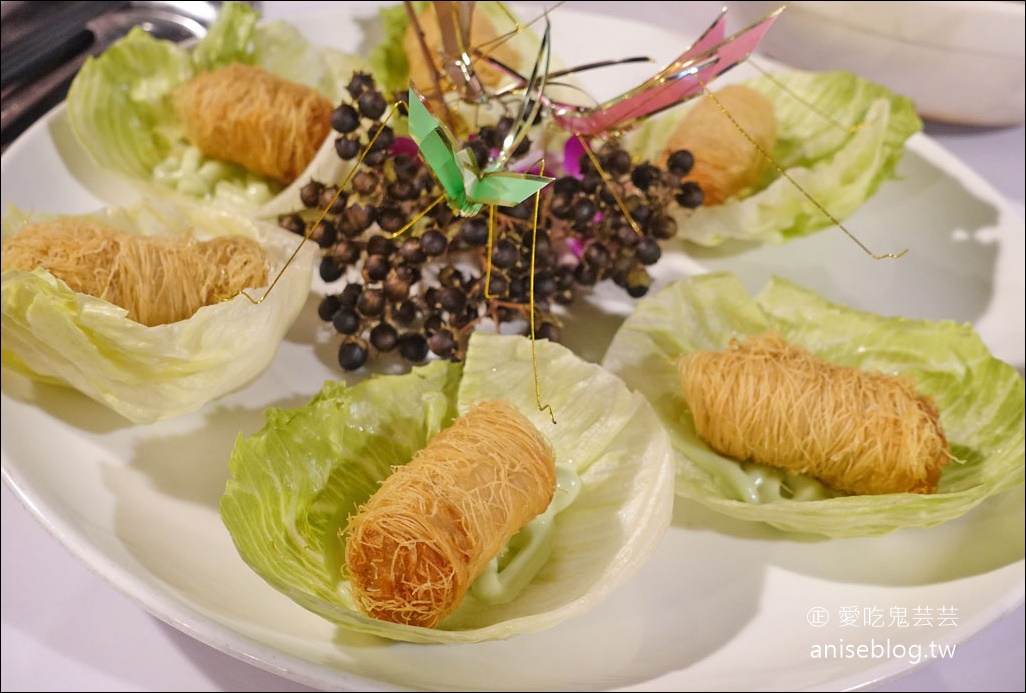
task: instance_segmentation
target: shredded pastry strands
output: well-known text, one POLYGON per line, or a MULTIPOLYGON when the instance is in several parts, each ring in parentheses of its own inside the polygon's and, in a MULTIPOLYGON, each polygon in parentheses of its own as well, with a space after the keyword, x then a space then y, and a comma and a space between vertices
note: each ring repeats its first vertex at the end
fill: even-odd
POLYGON ((367 614, 380 620, 432 628, 459 606, 471 583, 524 524, 547 508, 556 489, 554 454, 546 439, 529 420, 506 401, 483 402, 433 438, 408 464, 398 467, 350 521, 344 532, 346 566, 343 572, 350 579, 357 606, 367 614))
POLYGON ((831 364, 786 341, 774 332, 739 341, 734 339, 723 352, 692 352, 679 359, 680 384, 693 416, 698 435, 717 452, 740 461, 751 461, 814 477, 839 490, 855 494, 934 493, 943 467, 950 461, 950 450, 933 401, 918 394, 912 379, 831 364))
POLYGON ((100 226, 82 219, 63 219, 28 224, 16 235, 4 241, 2 248, 2 269, 31 271, 43 268, 68 285, 72 290, 106 300, 127 310, 129 318, 150 327, 190 318, 199 308, 216 303, 224 296, 235 295, 243 289, 263 286, 267 280, 269 262, 263 248, 254 240, 238 236, 217 238, 202 242, 187 238, 142 236, 100 226))
POLYGON ((208 156, 242 165, 249 170, 287 185, 296 179, 307 167, 330 132, 333 107, 331 101, 311 87, 284 79, 259 67, 240 64, 233 64, 218 70, 201 73, 177 89, 173 98, 174 108, 183 125, 188 140, 208 156))

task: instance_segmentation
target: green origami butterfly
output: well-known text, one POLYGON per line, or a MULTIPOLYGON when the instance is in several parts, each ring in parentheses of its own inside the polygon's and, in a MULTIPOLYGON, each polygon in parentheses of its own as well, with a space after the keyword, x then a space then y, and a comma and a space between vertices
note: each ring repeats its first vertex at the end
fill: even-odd
POLYGON ((461 216, 471 216, 478 213, 484 205, 514 207, 549 184, 553 179, 545 176, 508 171, 504 168, 512 153, 520 143, 537 115, 542 99, 536 97, 541 91, 548 68, 548 29, 546 29, 541 51, 529 84, 538 85, 534 91, 528 90, 514 125, 499 154, 483 168, 479 167, 473 151, 468 148, 462 148, 444 124, 432 114, 420 92, 412 84, 409 91, 408 114, 410 135, 418 147, 422 158, 442 187, 447 201, 455 213, 461 216))

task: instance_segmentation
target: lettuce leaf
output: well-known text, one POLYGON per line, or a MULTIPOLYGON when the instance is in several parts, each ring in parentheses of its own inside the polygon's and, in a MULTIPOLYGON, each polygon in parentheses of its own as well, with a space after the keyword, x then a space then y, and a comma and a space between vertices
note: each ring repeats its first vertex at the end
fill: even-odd
POLYGON ((201 308, 190 319, 152 327, 127 319, 125 309, 101 299, 74 291, 43 268, 33 271, 9 270, 2 272, 2 362, 5 367, 41 381, 71 386, 136 423, 148 423, 192 412, 212 400, 247 384, 270 364, 282 338, 306 303, 317 258, 316 246, 308 241, 296 252, 301 239, 272 224, 208 208, 153 200, 130 207, 105 209, 88 215, 31 214, 12 207, 4 217, 2 227, 5 240, 31 222, 74 216, 128 232, 149 235, 177 235, 191 232, 198 240, 227 235, 241 235, 257 239, 270 255, 272 279, 292 254, 298 253, 267 298, 258 305, 243 296, 201 308))
POLYGON ((226 2, 206 36, 191 47, 155 38, 137 27, 99 56, 87 60, 70 87, 67 102, 68 118, 78 141, 103 169, 116 173, 148 195, 173 195, 210 203, 225 209, 268 216, 299 208, 298 188, 312 177, 326 180, 339 175, 345 165, 336 155, 329 136, 304 176, 287 188, 230 163, 208 158, 185 140, 170 100, 174 90, 200 72, 216 69, 234 62, 258 65, 285 78, 314 87, 334 102, 338 101, 353 70, 363 66, 362 59, 341 52, 314 47, 295 28, 279 20, 261 24, 257 12, 247 3, 226 2))
MULTIPOLYGON (((400 92, 409 87, 409 78, 410 68, 409 59, 404 48, 404 37, 409 25, 409 17, 404 3, 381 8, 379 12, 382 34, 382 38, 371 50, 369 56, 369 65, 375 77, 384 89, 391 93, 400 92)), ((419 13, 427 3, 422 1, 413 3, 415 11, 419 13)))
POLYGON ((238 439, 229 462, 230 478, 221 501, 221 516, 242 558, 266 581, 304 607, 342 627, 391 639, 416 642, 475 642, 541 630, 582 613, 609 595, 644 563, 669 525, 673 501, 673 459, 667 436, 649 404, 596 364, 585 362, 564 347, 545 341, 536 342, 538 373, 543 399, 551 404, 557 424, 536 403, 531 341, 526 337, 474 333, 464 363, 436 361, 401 375, 376 375, 352 386, 329 381, 307 405, 289 410, 267 409, 265 426, 253 436, 238 439), (561 474, 580 477, 579 493, 554 518, 551 554, 515 598, 497 603, 479 598, 473 589, 454 613, 432 629, 378 621, 357 611, 340 571, 344 558, 338 531, 352 512, 371 495, 393 466, 404 464, 437 433, 476 402, 499 397, 513 403, 550 439, 561 474))
POLYGON ((736 518, 764 522, 786 531, 841 537, 882 534, 906 527, 928 527, 959 517, 989 497, 1024 483, 1024 378, 1011 366, 993 357, 971 326, 950 321, 931 321, 879 316, 838 305, 783 279, 774 278, 754 297, 748 295, 735 274, 717 272, 678 281, 640 302, 615 335, 602 364, 648 398, 670 432, 677 459, 676 493, 736 518), (691 350, 723 350, 731 338, 773 330, 822 358, 838 364, 905 374, 915 379, 921 392, 935 399, 955 460, 944 469, 936 494, 886 494, 871 496, 844 496, 830 491, 814 479, 750 464, 742 464, 713 452, 696 434, 679 387, 675 359, 691 350))
MULTIPOLYGON (((777 123, 777 139, 771 158, 786 173, 786 177, 769 164, 764 184, 746 197, 692 210, 677 208, 678 238, 704 246, 717 246, 731 240, 782 243, 834 225, 830 217, 842 222, 870 198, 884 181, 893 178, 907 139, 923 128, 911 99, 894 94, 884 87, 844 71, 810 72, 796 70, 741 82, 764 94, 772 102, 777 123)), ((664 143, 682 116, 679 110, 649 120, 629 142, 641 158, 656 159, 664 143)))

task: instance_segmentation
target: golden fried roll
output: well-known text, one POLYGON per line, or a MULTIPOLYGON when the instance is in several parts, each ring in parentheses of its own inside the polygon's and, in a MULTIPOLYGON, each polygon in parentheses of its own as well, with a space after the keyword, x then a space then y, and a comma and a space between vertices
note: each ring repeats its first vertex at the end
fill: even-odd
POLYGON ((280 77, 259 67, 236 63, 220 69, 201 73, 176 89, 173 98, 174 108, 185 129, 186 137, 207 156, 241 165, 253 172, 285 184, 293 182, 307 167, 331 130, 332 103, 315 89, 280 77))
POLYGON ((265 251, 255 240, 239 236, 221 237, 205 241, 176 237, 144 236, 125 232, 77 219, 62 219, 28 224, 17 234, 2 242, 2 269, 30 271, 41 268, 63 281, 74 291, 91 295, 128 310, 128 318, 148 326, 170 323, 189 318, 200 308, 237 294, 244 289, 264 286, 267 281, 269 263, 265 251))
POLYGON ((741 341, 734 339, 723 352, 692 352, 679 359, 680 384, 693 416, 698 435, 717 452, 740 461, 755 462, 814 477, 836 489, 855 494, 934 493, 942 470, 950 459, 950 448, 932 400, 919 394, 912 379, 830 364, 771 332, 741 341))
POLYGON ((690 151, 694 158, 694 167, 685 179, 699 184, 704 192, 704 205, 716 205, 758 183, 769 162, 766 156, 771 153, 776 141, 776 122, 772 103, 758 91, 742 85, 730 85, 715 92, 715 100, 708 95, 703 96, 685 116, 668 139, 661 162, 664 166, 670 153, 683 149, 690 151))
POLYGON ((406 465, 398 467, 349 521, 344 533, 346 566, 343 573, 350 579, 356 604, 365 613, 380 620, 432 628, 458 607, 472 582, 524 524, 546 509, 554 496, 556 484, 554 453, 544 436, 511 404, 498 400, 481 403, 436 436, 406 465))

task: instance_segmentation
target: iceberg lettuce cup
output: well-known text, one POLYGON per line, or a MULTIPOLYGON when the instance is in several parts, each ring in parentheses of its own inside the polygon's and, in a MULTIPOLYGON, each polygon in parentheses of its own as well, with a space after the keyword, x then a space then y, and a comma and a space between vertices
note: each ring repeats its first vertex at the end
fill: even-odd
MULTIPOLYGON (((2 366, 37 380, 73 387, 136 423, 149 423, 193 412, 208 402, 247 384, 269 366, 283 337, 307 302, 316 260, 316 246, 270 223, 212 208, 162 199, 120 208, 107 208, 91 214, 61 215, 24 212, 12 206, 2 221, 4 243, 35 223, 88 224, 131 237, 152 236, 167 240, 188 238, 199 242, 238 237, 255 240, 267 262, 266 278, 271 281, 281 274, 271 291, 268 284, 247 290, 247 294, 221 297, 183 319, 152 326, 128 317, 129 310, 108 300, 76 290, 46 268, 4 270, 2 276, 2 366)), ((164 272, 166 267, 142 266, 143 274, 164 272)))
POLYGON ((330 381, 307 405, 290 410, 268 409, 263 430, 237 441, 229 463, 230 478, 221 501, 221 516, 243 560, 269 583, 305 608, 346 629, 409 642, 464 643, 506 638, 547 628, 588 611, 632 576, 652 553, 670 522, 673 503, 673 455, 666 433, 648 402, 606 371, 553 342, 537 341, 537 371, 543 400, 551 405, 556 423, 537 404, 531 342, 527 337, 473 333, 465 362, 435 361, 401 375, 375 375, 352 386, 330 381), (351 583, 343 577, 344 551, 339 531, 397 465, 404 465, 435 436, 476 403, 499 399, 510 403, 546 437, 554 450, 559 485, 549 509, 523 527, 472 586, 457 609, 433 628, 395 623, 366 616, 355 605, 351 583))
POLYGON ((251 171, 239 164, 207 156, 186 138, 184 125, 174 107, 173 93, 193 77, 235 64, 258 67, 289 82, 316 90, 333 105, 337 104, 354 70, 362 69, 364 62, 356 56, 312 45, 294 27, 280 20, 258 23, 259 14, 248 3, 226 2, 205 37, 191 46, 158 39, 137 27, 99 56, 87 60, 72 83, 67 100, 67 113, 76 138, 98 165, 115 174, 146 195, 164 194, 207 203, 226 209, 268 217, 301 208, 298 189, 312 178, 332 181, 340 177, 346 163, 335 152, 330 130, 304 172, 290 184, 251 171))
POLYGON ((719 272, 679 280, 640 302, 615 335, 602 364, 648 398, 669 431, 677 462, 676 493, 731 517, 770 524, 784 531, 838 537, 878 535, 909 527, 930 527, 961 516, 991 496, 1024 483, 1024 379, 1012 366, 994 357, 969 324, 878 316, 829 302, 817 294, 781 278, 774 278, 757 294, 750 297, 735 274, 719 272), (733 339, 773 331, 830 363, 907 376, 914 380, 920 393, 934 399, 953 459, 943 470, 935 493, 842 494, 805 475, 790 474, 762 465, 740 462, 715 452, 697 435, 693 419, 681 390, 676 360, 692 351, 722 351, 733 339))
MULTIPOLYGON (((793 70, 740 81, 768 98, 776 120, 776 139, 760 181, 720 204, 677 209, 679 239, 711 248, 731 241, 766 243, 781 243, 816 232, 850 216, 888 180, 893 178, 908 139, 923 128, 911 100, 845 71, 813 72, 793 70)), ((628 139, 630 150, 642 159, 658 159, 685 111, 678 109, 650 119, 628 139)), ((733 130, 735 125, 725 124, 726 130, 733 130)))

